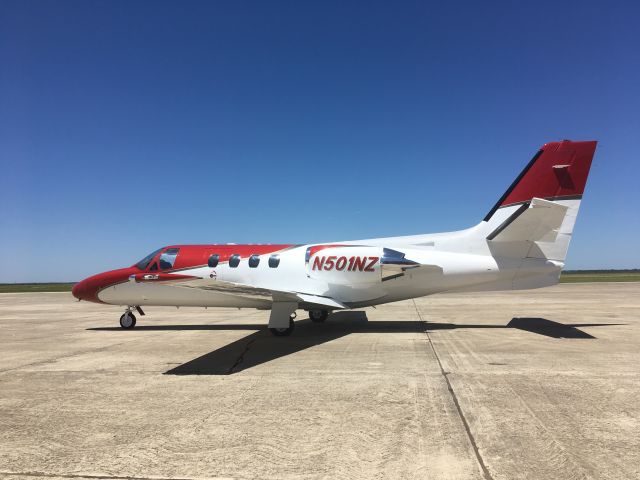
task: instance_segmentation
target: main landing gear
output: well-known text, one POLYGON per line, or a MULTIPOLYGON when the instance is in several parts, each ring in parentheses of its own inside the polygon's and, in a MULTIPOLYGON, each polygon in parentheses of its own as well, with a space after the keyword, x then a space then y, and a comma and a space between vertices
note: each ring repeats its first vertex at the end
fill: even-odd
POLYGON ((327 318, 329 314, 329 310, 315 309, 311 309, 313 310, 309 310, 309 318, 314 322, 324 322, 327 318))
POLYGON ((295 323, 294 320, 296 316, 296 312, 292 312, 289 317, 289 326, 285 328, 283 327, 278 328, 276 327, 269 327, 269 331, 275 336, 289 336, 293 332, 295 323))
POLYGON ((132 313, 134 309, 137 310, 140 315, 143 316, 145 315, 141 308, 138 306, 134 307, 127 307, 124 314, 120 318, 120 322, 119 320, 120 326, 124 329, 133 329, 136 324, 136 316, 132 313))
MULTIPOLYGON (((295 325, 294 320, 296 316, 295 310, 291 312, 291 310, 296 308, 296 304, 286 305, 279 303, 273 305, 269 325, 269 331, 276 336, 289 336, 293 331, 295 325), (288 316, 288 327, 286 313, 289 312, 288 316)), ((314 322, 324 322, 327 318, 329 314, 329 310, 317 309, 313 309, 309 311, 309 318, 314 322)))

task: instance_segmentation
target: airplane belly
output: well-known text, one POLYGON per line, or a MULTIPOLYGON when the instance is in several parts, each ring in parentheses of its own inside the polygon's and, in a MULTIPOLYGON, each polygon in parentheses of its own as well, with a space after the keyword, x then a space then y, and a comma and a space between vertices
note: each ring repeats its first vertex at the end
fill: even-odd
POLYGON ((172 285, 148 284, 132 282, 127 282, 111 286, 99 292, 98 298, 107 304, 144 306, 188 306, 211 307, 258 308, 270 308, 271 301, 258 298, 246 298, 215 291, 207 291, 198 289, 184 288, 172 285))

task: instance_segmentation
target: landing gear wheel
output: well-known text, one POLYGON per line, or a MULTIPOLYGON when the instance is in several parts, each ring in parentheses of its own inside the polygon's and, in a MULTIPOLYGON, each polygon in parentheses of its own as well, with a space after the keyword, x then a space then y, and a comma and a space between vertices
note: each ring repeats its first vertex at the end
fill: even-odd
POLYGON ((289 326, 288 328, 269 328, 269 331, 275 336, 288 336, 293 332, 294 326, 294 322, 293 318, 290 317, 289 326))
POLYGON ((120 326, 124 329, 131 329, 135 327, 136 323, 136 317, 130 312, 125 312, 120 318, 120 326))
POLYGON ((309 311, 309 318, 314 322, 324 322, 327 318, 329 314, 328 310, 314 309, 309 311))

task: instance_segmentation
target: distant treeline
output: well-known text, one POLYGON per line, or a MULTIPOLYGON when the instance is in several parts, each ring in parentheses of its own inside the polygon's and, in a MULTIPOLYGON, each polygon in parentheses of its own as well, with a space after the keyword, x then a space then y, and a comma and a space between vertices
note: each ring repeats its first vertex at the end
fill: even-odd
POLYGON ((640 269, 601 269, 599 270, 565 270, 561 273, 566 274, 606 274, 619 273, 636 274, 640 274, 640 269))
POLYGON ((41 292, 70 292, 74 284, 73 282, 48 282, 46 283, 20 283, 0 284, 0 293, 18 293, 41 292))

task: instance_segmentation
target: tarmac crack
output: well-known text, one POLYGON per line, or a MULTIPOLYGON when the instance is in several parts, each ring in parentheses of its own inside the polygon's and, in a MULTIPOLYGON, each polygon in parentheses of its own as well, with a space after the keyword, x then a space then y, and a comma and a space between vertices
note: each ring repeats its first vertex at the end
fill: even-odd
POLYGON ((227 373, 230 374, 234 373, 234 372, 239 365, 243 362, 245 356, 248 352, 251 346, 257 339, 258 338, 253 338, 245 344, 243 351, 240 354, 234 363, 229 369, 227 373))
POLYGON ((443 366, 434 344, 429 334, 427 323, 422 317, 415 300, 412 300, 416 312, 421 323, 425 326, 424 330, 429 344, 437 361, 440 371, 445 381, 459 417, 465 429, 466 433, 484 477, 487 480, 493 480, 493 479, 481 455, 473 434, 459 402, 456 394, 448 377, 449 373, 444 370, 443 366))

